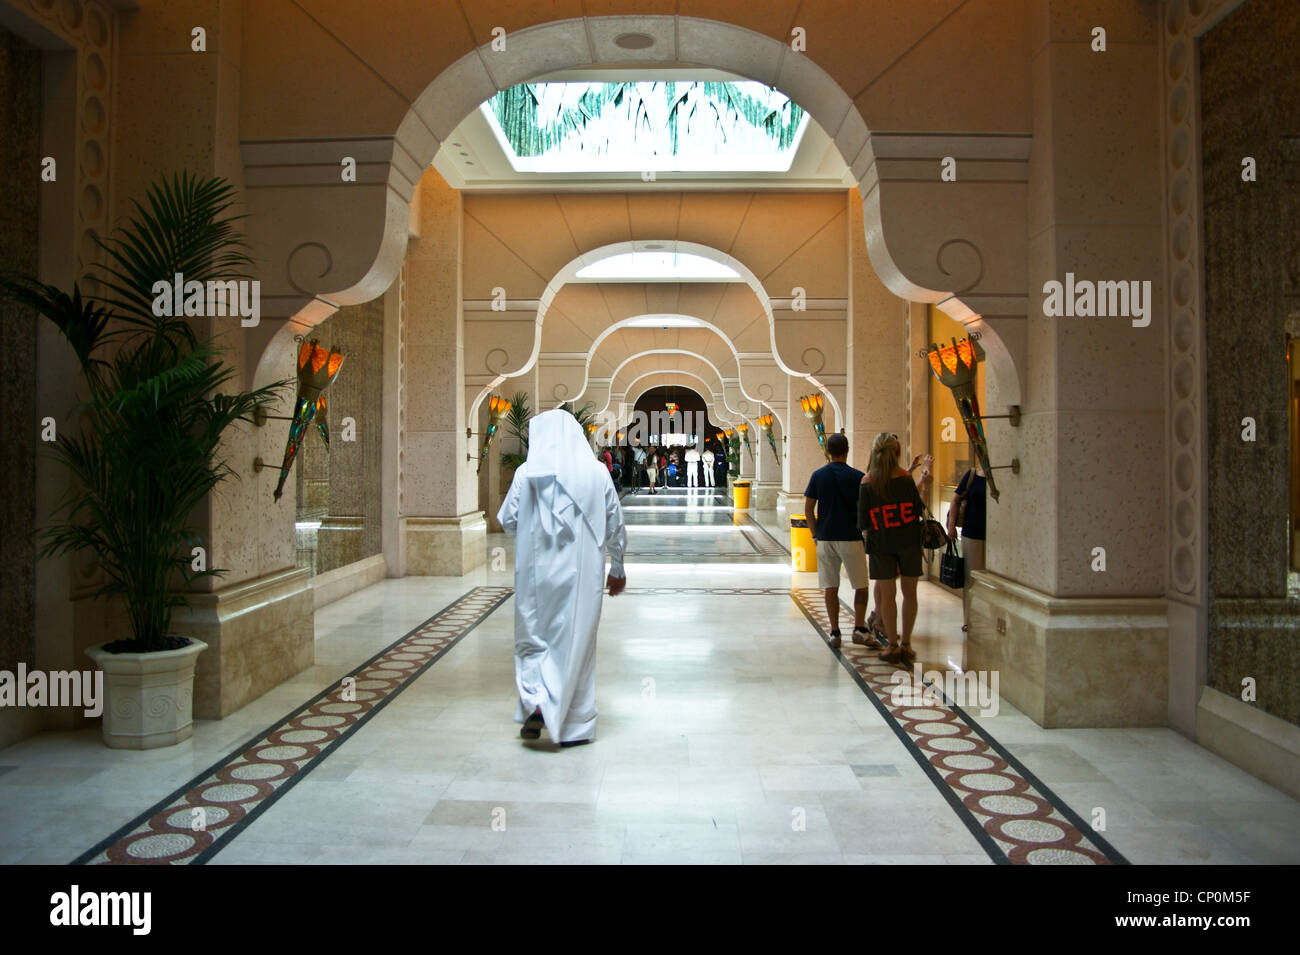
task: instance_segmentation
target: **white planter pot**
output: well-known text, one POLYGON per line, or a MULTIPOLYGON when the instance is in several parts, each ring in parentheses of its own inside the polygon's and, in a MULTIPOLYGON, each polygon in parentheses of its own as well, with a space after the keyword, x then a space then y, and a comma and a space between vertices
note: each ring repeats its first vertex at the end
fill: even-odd
POLYGON ((193 728, 193 684, 196 658, 208 645, 191 637, 189 645, 179 649, 145 653, 108 653, 99 644, 85 651, 105 674, 105 703, 103 715, 103 739, 110 748, 149 749, 172 745, 191 737, 193 728))

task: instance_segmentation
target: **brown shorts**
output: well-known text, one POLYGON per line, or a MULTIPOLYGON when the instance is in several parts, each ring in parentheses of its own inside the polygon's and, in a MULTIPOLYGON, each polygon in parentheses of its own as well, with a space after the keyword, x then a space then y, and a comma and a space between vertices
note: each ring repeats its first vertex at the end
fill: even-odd
POLYGON ((869 577, 874 580, 891 580, 899 576, 918 578, 922 576, 922 547, 919 545, 896 554, 869 554, 869 577))

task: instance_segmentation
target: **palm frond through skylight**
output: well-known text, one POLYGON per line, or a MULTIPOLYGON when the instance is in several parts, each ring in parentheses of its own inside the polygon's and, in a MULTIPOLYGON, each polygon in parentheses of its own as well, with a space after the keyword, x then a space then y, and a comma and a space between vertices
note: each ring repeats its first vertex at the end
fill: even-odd
POLYGON ((782 94, 757 82, 677 81, 600 83, 537 83, 512 86, 490 98, 482 108, 516 170, 541 172, 626 171, 787 171, 808 120, 803 110, 782 94))

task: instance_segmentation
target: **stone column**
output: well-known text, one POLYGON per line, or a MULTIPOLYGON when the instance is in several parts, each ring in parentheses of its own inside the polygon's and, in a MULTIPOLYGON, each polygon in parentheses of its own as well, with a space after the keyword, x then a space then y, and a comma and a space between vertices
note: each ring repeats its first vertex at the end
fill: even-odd
POLYGON ((464 336, 461 296, 462 224, 462 194, 448 186, 432 168, 419 181, 419 237, 410 241, 406 261, 405 305, 400 367, 404 430, 402 435, 403 459, 399 477, 402 521, 406 537, 406 573, 420 575, 461 575, 485 563, 486 527, 483 511, 478 508, 476 467, 477 443, 471 448, 465 425, 464 336))
MULTIPOLYGON (((36 365, 38 325, 50 323, 8 300, 0 302, 0 435, 6 455, 5 495, 0 510, 7 538, 0 564, 0 610, 8 624, 0 641, 0 669, 14 672, 19 662, 33 666, 36 646, 36 528, 46 517, 36 511, 37 427, 43 414, 38 414, 36 365)), ((41 52, 0 27, 0 169, 19 170, 38 169, 41 155, 41 52)), ((7 185, 6 200, 0 207, 0 259, 9 267, 36 275, 38 264, 38 226, 42 184, 35 175, 15 175, 7 185)), ((40 710, 6 707, 0 714, 0 748, 34 730, 42 715, 40 710)))
MULTIPOLYGON (((811 421, 804 415, 798 399, 809 391, 808 383, 804 379, 789 378, 787 382, 787 402, 789 425, 787 448, 780 505, 790 512, 799 512, 803 510, 804 492, 812 472, 826 463, 826 458, 811 421)), ((825 420, 833 418, 828 407, 824 413, 825 420)), ((828 433, 831 423, 827 421, 828 433)))
MULTIPOLYGON (((771 509, 777 506, 782 486, 783 462, 774 455, 766 437, 756 423, 751 429, 751 437, 756 458, 755 481, 751 498, 752 506, 757 509, 771 509)), ((778 454, 783 450, 782 428, 778 417, 774 415, 772 427, 772 431, 778 454)), ((769 404, 769 409, 774 410, 783 415, 785 411, 778 404, 774 409, 769 404)))
MULTIPOLYGON (((972 591, 968 668, 1000 670, 1001 694, 1043 726, 1165 725, 1168 682, 1164 539, 1166 491, 1164 405, 1160 371, 1164 364, 1160 128, 1157 8, 1106 3, 1107 50, 1092 50, 1092 24, 1069 7, 1044 1, 1033 4, 1032 103, 1033 150, 1030 158, 1027 357, 1020 429, 991 421, 986 429, 995 466, 1018 456, 1022 472, 996 471, 1002 501, 988 500, 987 568, 972 591), (1137 283, 1150 325, 1133 316, 1058 317, 1045 314, 1045 282, 1067 282, 1067 272, 1077 280, 1137 283)), ((990 376, 988 414, 999 414, 997 376, 990 376)))
POLYGON ((850 219, 849 319, 847 336, 848 370, 846 413, 846 435, 850 443, 849 463, 860 470, 867 471, 872 440, 881 430, 906 435, 909 421, 908 392, 912 360, 909 353, 908 303, 897 297, 882 283, 870 261, 864 233, 862 205, 856 189, 850 191, 848 199, 850 219))
POLYGON ((378 553, 381 549, 381 480, 383 349, 384 300, 380 298, 365 304, 342 309, 321 326, 328 328, 328 337, 322 336, 321 343, 343 351, 344 363, 337 378, 325 393, 331 441, 326 451, 318 434, 309 435, 305 443, 324 451, 328 470, 327 511, 317 536, 318 573, 336 570, 378 553))

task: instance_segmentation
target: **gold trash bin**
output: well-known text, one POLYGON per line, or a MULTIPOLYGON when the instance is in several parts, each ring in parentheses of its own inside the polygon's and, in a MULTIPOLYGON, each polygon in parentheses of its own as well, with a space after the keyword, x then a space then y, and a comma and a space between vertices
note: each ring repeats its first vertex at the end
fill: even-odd
POLYGON ((750 505, 751 482, 747 481, 733 481, 734 501, 734 507, 737 509, 748 509, 750 505))
POLYGON ((804 514, 791 514, 790 519, 791 524, 790 535, 792 570, 796 572, 816 572, 818 568, 816 543, 804 514))

